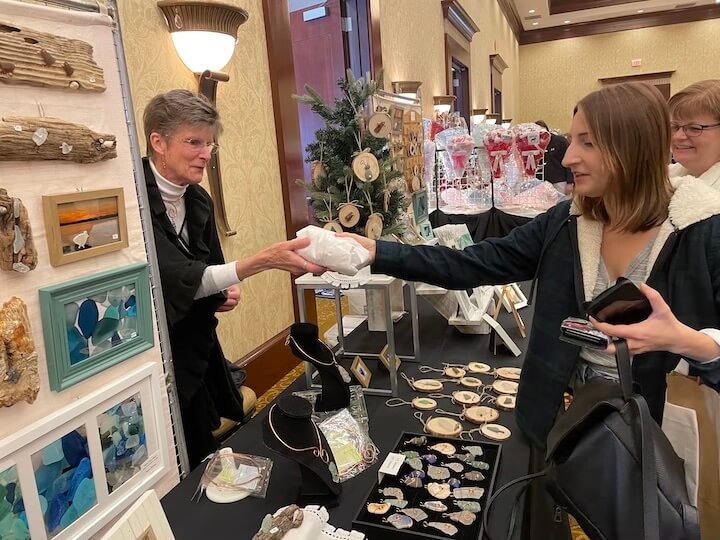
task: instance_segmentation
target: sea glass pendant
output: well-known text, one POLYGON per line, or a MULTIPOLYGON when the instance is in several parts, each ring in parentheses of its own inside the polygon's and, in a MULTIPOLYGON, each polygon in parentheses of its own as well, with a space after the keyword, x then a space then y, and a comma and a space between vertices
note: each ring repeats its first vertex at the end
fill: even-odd
POLYGON ((448 507, 440 501, 431 500, 427 501, 421 503, 420 506, 435 512, 443 512, 447 511, 448 507))
POLYGON ((439 499, 445 499, 450 496, 451 490, 449 484, 443 483, 429 483, 426 487, 429 494, 433 497, 439 499))
POLYGON ((473 512, 463 510, 463 511, 456 512, 445 514, 443 514, 443 517, 446 517, 455 522, 457 522, 467 526, 475 522, 477 517, 473 512))
POLYGON ((436 455, 432 454, 426 454, 419 457, 424 461, 425 461, 430 464, 432 464, 436 463, 438 459, 436 455))
POLYGON ((463 465, 459 463, 453 463, 446 463, 442 465, 446 467, 456 473, 461 473, 464 469, 463 465))
POLYGON ((414 470, 410 472, 407 476, 410 477, 414 477, 418 478, 423 479, 425 478, 426 474, 423 470, 419 469, 421 470, 414 470))
POLYGON ((462 510, 475 513, 479 513, 481 510, 481 505, 476 501, 472 501, 460 500, 458 501, 454 501, 454 504, 462 510))
POLYGON ((423 446, 427 444, 427 437, 423 436, 418 436, 420 437, 414 437, 408 440, 405 444, 407 444, 417 446, 423 446))
POLYGON ((452 488, 456 488, 461 486, 461 481, 455 478, 451 478, 447 480, 448 485, 452 488))
POLYGON ((482 470, 489 470, 489 464, 486 462, 478 460, 474 461, 472 461, 468 463, 469 466, 475 469, 482 470))
POLYGON ((443 467, 438 467, 431 465, 429 465, 427 473, 430 478, 434 480, 444 480, 450 478, 450 472, 447 468, 443 467))
POLYGON ((389 487, 385 488, 379 489, 379 492, 384 496, 402 500, 406 499, 405 498, 403 492, 399 488, 389 487))
POLYGON ((424 520, 429 517, 427 513, 420 509, 416 508, 409 508, 399 511, 410 517, 415 521, 419 522, 424 520))
POLYGON ((407 459, 406 462, 410 467, 416 470, 420 470, 423 468, 423 464, 420 458, 410 458, 412 459, 407 459))
POLYGON ((452 494, 455 499, 480 499, 483 495, 485 491, 484 488, 476 487, 466 487, 460 488, 453 489, 452 494))
POLYGON ((397 508, 400 509, 404 508, 409 504, 407 500, 398 499, 394 499, 390 498, 392 499, 385 499, 381 502, 383 502, 389 505, 397 508))
POLYGON ((485 479, 485 477, 481 472, 477 471, 469 471, 464 474, 464 478, 467 480, 474 481, 481 481, 485 479))
POLYGON ((456 453, 456 448, 452 444, 448 443, 438 443, 428 448, 441 453, 445 455, 452 455, 456 453))
POLYGON ((483 448, 480 446, 464 446, 461 448, 474 456, 480 457, 483 456, 484 452, 483 448))
POLYGON ((421 488, 423 484, 422 483, 422 479, 418 477, 405 476, 401 481, 401 482, 409 487, 414 488, 421 488))
POLYGON ((382 515, 388 512, 390 508, 390 505, 386 503, 370 503, 366 506, 369 513, 375 514, 382 515))
POLYGON ((389 523, 398 529, 404 529, 412 527, 414 524, 412 517, 397 513, 392 515, 384 520, 389 523))
POLYGON ((400 453, 405 456, 407 459, 411 459, 420 457, 419 453, 416 451, 405 451, 400 453))

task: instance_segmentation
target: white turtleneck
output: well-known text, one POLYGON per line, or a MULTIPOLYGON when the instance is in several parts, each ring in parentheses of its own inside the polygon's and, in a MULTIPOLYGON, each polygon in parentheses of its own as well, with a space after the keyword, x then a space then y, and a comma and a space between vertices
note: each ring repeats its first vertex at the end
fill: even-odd
MULTIPOLYGON (((186 216, 186 209, 184 196, 188 186, 180 186, 168 180, 161 175, 150 158, 149 163, 166 208, 166 212, 177 233, 178 229, 183 242, 189 244, 188 227, 184 224, 186 216)), ((193 299, 203 298, 222 291, 239 282, 234 261, 226 264, 207 266, 203 273, 200 285, 193 299)))

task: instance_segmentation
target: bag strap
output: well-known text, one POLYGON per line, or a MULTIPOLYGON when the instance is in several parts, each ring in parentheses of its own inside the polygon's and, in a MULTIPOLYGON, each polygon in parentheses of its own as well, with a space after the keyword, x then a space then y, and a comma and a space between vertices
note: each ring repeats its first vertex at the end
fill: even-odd
POLYGON ((650 427, 654 421, 650 413, 646 400, 641 395, 633 395, 632 378, 629 349, 625 340, 621 339, 614 341, 616 352, 616 360, 622 392, 625 401, 631 404, 637 411, 640 429, 642 490, 643 502, 643 522, 644 540, 659 540, 659 512, 657 494, 658 487, 657 482, 657 468, 654 450, 654 442, 650 427))
POLYGON ((613 342, 616 349, 616 361, 623 397, 625 401, 629 401, 633 396, 633 387, 631 365, 629 350, 625 339, 618 339, 613 342))
POLYGON ((488 501, 483 515, 483 534, 488 540, 492 540, 489 530, 488 523, 490 510, 492 505, 499 495, 508 488, 520 483, 526 483, 516 496, 509 522, 506 540, 510 540, 513 536, 516 522, 517 511, 518 505, 522 496, 533 480, 540 477, 545 476, 546 472, 544 470, 539 472, 519 477, 505 484, 492 495, 488 501))

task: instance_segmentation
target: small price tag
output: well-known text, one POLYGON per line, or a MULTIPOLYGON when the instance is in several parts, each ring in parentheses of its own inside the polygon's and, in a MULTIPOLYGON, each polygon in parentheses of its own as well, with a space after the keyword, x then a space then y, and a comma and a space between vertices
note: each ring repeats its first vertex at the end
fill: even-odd
POLYGON ((402 454, 393 453, 389 453, 385 459, 382 465, 379 470, 379 475, 389 474, 395 477, 398 473, 400 468, 405 460, 405 456, 402 454))

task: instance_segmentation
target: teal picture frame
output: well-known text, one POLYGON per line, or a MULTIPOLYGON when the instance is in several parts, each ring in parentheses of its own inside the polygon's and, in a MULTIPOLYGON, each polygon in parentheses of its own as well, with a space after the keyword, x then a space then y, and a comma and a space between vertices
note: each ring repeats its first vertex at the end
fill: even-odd
POLYGON ((39 296, 50 387, 53 391, 62 391, 110 367, 126 360, 154 346, 152 306, 150 295, 149 270, 147 263, 143 262, 85 276, 75 280, 39 289, 39 296))

